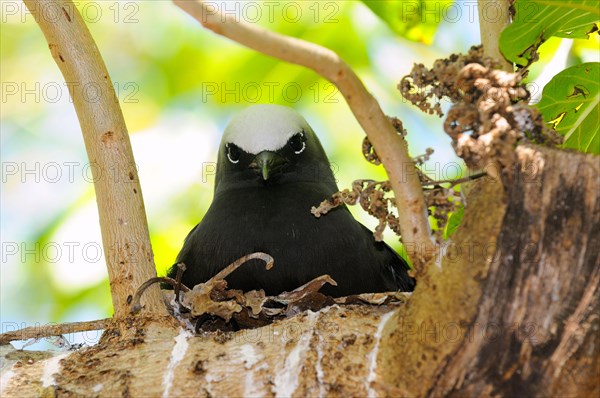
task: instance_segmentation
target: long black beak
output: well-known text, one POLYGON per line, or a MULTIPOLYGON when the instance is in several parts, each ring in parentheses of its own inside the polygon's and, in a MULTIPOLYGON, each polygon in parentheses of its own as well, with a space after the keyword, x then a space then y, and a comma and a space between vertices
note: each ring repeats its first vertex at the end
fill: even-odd
POLYGON ((256 169, 260 172, 262 176, 264 181, 268 180, 272 175, 278 172, 281 168, 287 161, 284 157, 274 152, 270 151, 264 151, 257 154, 250 166, 256 169))

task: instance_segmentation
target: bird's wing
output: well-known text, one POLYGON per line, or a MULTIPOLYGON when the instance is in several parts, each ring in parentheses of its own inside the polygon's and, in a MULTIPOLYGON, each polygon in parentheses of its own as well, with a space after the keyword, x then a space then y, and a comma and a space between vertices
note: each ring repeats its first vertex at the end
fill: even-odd
POLYGON ((363 233, 367 235, 374 243, 375 247, 377 250, 377 255, 380 259, 382 264, 384 264, 388 267, 397 283, 399 290, 406 291, 410 291, 414 290, 415 282, 414 278, 413 278, 408 275, 408 271, 411 269, 406 260, 402 257, 391 247, 385 241, 376 241, 372 231, 361 223, 359 223, 362 228, 363 233))

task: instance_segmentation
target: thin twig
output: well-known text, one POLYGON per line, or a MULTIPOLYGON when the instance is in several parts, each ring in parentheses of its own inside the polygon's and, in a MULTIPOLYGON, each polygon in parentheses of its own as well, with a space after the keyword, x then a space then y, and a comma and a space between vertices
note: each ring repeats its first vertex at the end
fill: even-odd
POLYGON ((181 285, 181 281, 184 271, 185 273, 186 267, 185 263, 178 263, 177 265, 176 284, 174 288, 175 296, 175 302, 179 303, 179 297, 181 285))
POLYGON ((409 156, 406 142, 396 130, 375 99, 367 90, 353 70, 334 52, 316 44, 272 32, 255 25, 236 20, 235 16, 229 14, 225 15, 220 12, 216 3, 200 1, 174 0, 174 3, 196 19, 205 27, 250 48, 281 60, 307 67, 335 84, 343 95, 355 117, 365 131, 377 154, 389 176, 398 208, 403 240, 415 265, 422 264, 433 255, 434 246, 428 221, 426 204, 413 160, 409 156))
POLYGON ((223 279, 233 272, 243 264, 253 259, 258 259, 264 261, 266 269, 269 270, 273 267, 274 261, 273 257, 268 254, 261 252, 256 252, 251 254, 246 255, 238 259, 226 267, 217 274, 210 279, 207 283, 214 281, 223 279))
POLYGON ((51 336, 60 336, 65 334, 95 330, 106 329, 112 322, 112 318, 108 318, 98 320, 57 324, 53 325, 36 326, 24 328, 16 331, 13 331, 0 334, 0 345, 7 344, 12 341, 34 339, 38 339, 51 336))
POLYGON ((141 298, 146 289, 153 285, 157 283, 165 283, 175 287, 179 286, 179 288, 185 292, 191 291, 188 287, 176 281, 171 278, 165 277, 153 277, 146 281, 138 288, 133 297, 131 301, 130 308, 130 313, 135 313, 139 312, 142 308, 141 303, 141 298))
POLYGON ((449 188, 451 188, 461 183, 471 181, 489 175, 485 172, 480 172, 482 173, 477 173, 469 176, 458 179, 452 179, 440 180, 436 181, 430 180, 422 182, 422 186, 433 186, 442 184, 447 183, 451 184, 449 188))

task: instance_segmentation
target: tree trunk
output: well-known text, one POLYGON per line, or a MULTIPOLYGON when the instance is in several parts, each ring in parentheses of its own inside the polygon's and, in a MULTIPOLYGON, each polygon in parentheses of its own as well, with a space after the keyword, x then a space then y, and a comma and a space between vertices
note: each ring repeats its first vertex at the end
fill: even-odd
POLYGON ((2 377, 2 393, 11 396, 53 395, 62 396, 310 396, 594 396, 600 395, 598 309, 600 228, 599 171, 598 157, 531 146, 517 147, 518 161, 511 187, 504 188, 497 180, 477 181, 470 192, 462 224, 437 260, 431 263, 408 303, 394 307, 334 306, 315 313, 308 312, 260 329, 192 337, 188 332, 142 317, 123 320, 126 325, 107 331, 99 345, 51 359, 23 358, 28 352, 4 352, 6 364, 2 377))

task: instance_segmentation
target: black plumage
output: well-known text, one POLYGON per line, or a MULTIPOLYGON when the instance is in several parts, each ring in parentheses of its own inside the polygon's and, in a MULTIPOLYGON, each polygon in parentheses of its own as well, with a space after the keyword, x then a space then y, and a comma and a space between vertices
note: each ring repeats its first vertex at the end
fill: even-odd
MULTIPOLYGON (((274 259, 274 268, 265 271, 263 262, 256 260, 244 265, 227 277, 229 287, 243 290, 264 289, 268 296, 292 290, 320 275, 328 274, 338 283, 337 287, 327 285, 320 291, 334 297, 367 292, 396 291, 413 291, 414 280, 407 275, 408 267, 404 260, 385 243, 375 241, 371 231, 355 220, 346 207, 339 207, 319 219, 312 215, 310 209, 339 190, 326 155, 317 137, 303 118, 291 108, 274 105, 256 105, 243 111, 230 122, 225 131, 219 150, 213 202, 202 220, 188 235, 176 261, 186 263, 186 269, 181 282, 190 287, 207 280, 233 261, 247 254, 259 251, 269 253, 274 259)), ((173 277, 177 271, 173 267, 168 274, 173 277)))

